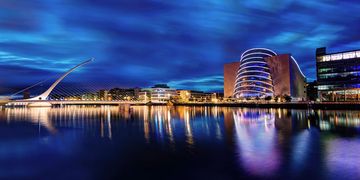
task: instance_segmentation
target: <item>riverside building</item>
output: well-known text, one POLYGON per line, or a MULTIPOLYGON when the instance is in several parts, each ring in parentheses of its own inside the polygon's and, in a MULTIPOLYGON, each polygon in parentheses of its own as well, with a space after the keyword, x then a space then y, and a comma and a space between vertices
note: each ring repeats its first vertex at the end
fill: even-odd
POLYGON ((266 57, 265 59, 269 67, 270 74, 272 79, 273 90, 273 95, 280 97, 286 95, 291 96, 294 100, 299 101, 306 100, 306 89, 307 85, 305 76, 302 72, 295 59, 289 54, 275 55, 277 56, 266 57))
MULTIPOLYGON (((253 48, 245 51, 241 56, 240 63, 236 75, 233 95, 232 96, 236 98, 263 98, 269 96, 273 97, 278 96, 290 96, 295 100, 302 100, 306 98, 306 79, 304 75, 301 71, 295 59, 289 54, 285 54, 279 55, 270 49, 262 48, 253 48)), ((224 73, 224 83, 226 80, 225 71, 224 73)))
POLYGON ((176 90, 176 89, 171 88, 165 84, 156 84, 156 85, 150 88, 145 88, 141 89, 141 92, 139 92, 139 100, 157 102, 161 102, 170 100, 171 98, 177 95, 176 90))
POLYGON ((224 64, 224 97, 227 98, 232 97, 234 93, 235 83, 236 79, 236 75, 240 65, 240 62, 230 62, 232 63, 228 63, 224 64))
POLYGON ((322 101, 360 101, 360 50, 345 51, 333 53, 327 53, 325 47, 316 49, 316 63, 317 71, 318 93, 319 99, 322 101))
POLYGON ((176 90, 178 98, 181 102, 190 102, 188 101, 197 102, 206 102, 211 100, 212 94, 213 93, 207 93, 202 91, 186 90, 176 90))

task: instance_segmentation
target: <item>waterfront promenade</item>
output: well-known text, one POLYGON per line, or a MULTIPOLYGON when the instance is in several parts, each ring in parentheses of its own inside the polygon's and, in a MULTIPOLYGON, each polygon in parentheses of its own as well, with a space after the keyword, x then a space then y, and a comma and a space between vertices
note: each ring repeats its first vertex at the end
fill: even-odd
MULTIPOLYGON (((156 106, 160 105, 161 106, 165 105, 178 106, 208 106, 231 107, 238 107, 259 108, 273 108, 296 109, 354 109, 360 109, 360 102, 272 102, 260 101, 238 102, 175 102, 171 103, 163 102, 154 102, 132 101, 134 102, 128 101, 89 101, 76 100, 72 101, 49 101, 53 106, 62 105, 122 105, 127 104, 131 106, 140 106, 149 105, 156 106)), ((8 100, 0 100, 0 106, 4 106, 10 102, 12 102, 8 100)))
POLYGON ((261 102, 257 102, 253 101, 255 102, 221 102, 215 103, 207 102, 201 103, 197 102, 179 103, 174 103, 175 106, 210 106, 231 107, 239 107, 260 108, 276 108, 297 109, 360 109, 360 102, 265 102, 259 101, 261 102))

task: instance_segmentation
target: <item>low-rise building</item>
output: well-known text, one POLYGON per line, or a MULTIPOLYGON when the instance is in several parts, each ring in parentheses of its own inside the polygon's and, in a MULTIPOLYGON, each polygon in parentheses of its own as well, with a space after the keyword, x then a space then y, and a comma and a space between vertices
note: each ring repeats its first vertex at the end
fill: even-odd
POLYGON ((102 89, 103 90, 99 90, 98 94, 99 100, 104 100, 102 101, 111 100, 111 95, 110 97, 108 92, 110 91, 106 90, 102 89))
POLYGON ((137 100, 139 95, 140 88, 114 88, 110 90, 109 91, 109 96, 111 96, 111 99, 114 100, 137 100))
POLYGON ((211 99, 212 94, 210 93, 206 93, 202 91, 184 90, 177 90, 177 93, 179 101, 186 102, 190 101, 199 102, 203 102, 210 101, 211 99))
POLYGON ((139 93, 139 100, 157 102, 167 101, 169 100, 173 97, 177 95, 176 90, 177 89, 171 88, 165 84, 156 84, 156 85, 150 88, 143 88, 139 93))

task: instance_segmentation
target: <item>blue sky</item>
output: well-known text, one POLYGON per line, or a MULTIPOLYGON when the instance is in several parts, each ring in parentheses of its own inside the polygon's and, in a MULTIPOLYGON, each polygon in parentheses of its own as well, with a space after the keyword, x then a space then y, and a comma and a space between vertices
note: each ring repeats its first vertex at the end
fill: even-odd
POLYGON ((269 48, 278 53, 291 53, 296 59, 309 80, 315 80, 315 48, 326 46, 330 51, 360 49, 360 4, 356 1, 344 1, 326 0, 320 1, 264 0, 199 0, 193 1, 181 0, 130 0, 126 1, 116 0, 109 1, 95 0, 16 0, 0 0, 0 93, 11 92, 19 88, 30 85, 54 75, 58 75, 75 65, 91 57, 96 57, 95 61, 80 69, 65 80, 69 83, 90 83, 99 87, 104 86, 131 87, 146 87, 158 83, 168 83, 171 87, 211 91, 222 91, 222 83, 223 63, 238 61, 242 52, 248 48, 259 47, 269 48))

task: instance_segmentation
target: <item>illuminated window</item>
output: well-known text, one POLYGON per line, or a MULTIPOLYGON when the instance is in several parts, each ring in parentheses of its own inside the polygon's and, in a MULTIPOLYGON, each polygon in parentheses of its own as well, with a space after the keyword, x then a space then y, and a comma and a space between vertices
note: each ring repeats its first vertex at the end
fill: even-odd
POLYGON ((331 56, 331 60, 341 60, 343 56, 342 53, 338 53, 340 54, 332 54, 331 56))
POLYGON ((348 53, 343 53, 343 59, 348 59, 355 58, 355 52, 346 52, 348 53))
POLYGON ((324 55, 322 61, 330 61, 331 59, 330 55, 326 55, 325 57, 324 55))
POLYGON ((327 90, 333 87, 329 85, 319 85, 318 88, 318 90, 327 90))
POLYGON ((332 72, 333 68, 320 68, 319 71, 319 73, 330 72, 332 72))
POLYGON ((356 57, 360 58, 360 51, 356 51, 356 57))

